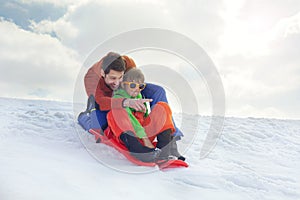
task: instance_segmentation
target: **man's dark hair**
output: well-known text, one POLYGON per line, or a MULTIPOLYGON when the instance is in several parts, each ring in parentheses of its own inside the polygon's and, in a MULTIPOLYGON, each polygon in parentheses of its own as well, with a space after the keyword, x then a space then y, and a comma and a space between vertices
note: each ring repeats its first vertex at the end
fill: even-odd
POLYGON ((125 63, 122 58, 120 54, 112 52, 109 52, 103 59, 102 65, 102 69, 103 69, 105 74, 107 74, 111 71, 109 70, 114 70, 120 72, 125 71, 125 63))

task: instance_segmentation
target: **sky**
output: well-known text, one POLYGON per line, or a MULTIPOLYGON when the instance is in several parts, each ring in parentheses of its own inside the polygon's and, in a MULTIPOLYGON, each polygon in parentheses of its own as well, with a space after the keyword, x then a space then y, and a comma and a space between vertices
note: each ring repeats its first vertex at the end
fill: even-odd
MULTIPOLYGON (((74 0, 2 0, 0 7, 0 96, 5 97, 37 99, 46 99, 62 101, 73 101, 74 92, 80 84, 81 78, 86 69, 82 65, 88 57, 99 45, 113 37, 128 31, 146 28, 157 28, 170 30, 179 33, 196 42, 207 54, 214 64, 222 81, 224 89, 226 102, 226 116, 249 117, 258 117, 300 119, 300 59, 298 51, 300 44, 300 1, 296 0, 189 0, 179 0, 175 1, 167 0, 74 0)), ((183 74, 187 82, 193 83, 194 90, 199 102, 199 114, 207 115, 211 114, 211 92, 205 86, 205 73, 201 80, 194 77, 190 67, 186 67, 187 63, 175 59, 162 53, 156 56, 157 52, 148 53, 144 51, 130 53, 139 66, 153 63, 157 65, 174 66, 176 70, 183 74), (196 78, 199 84, 195 83, 196 78)), ((174 93, 170 100, 174 102, 175 111, 179 106, 174 93)), ((108 52, 103 52, 95 62, 108 52)), ((82 94, 83 101, 87 98, 82 94)))

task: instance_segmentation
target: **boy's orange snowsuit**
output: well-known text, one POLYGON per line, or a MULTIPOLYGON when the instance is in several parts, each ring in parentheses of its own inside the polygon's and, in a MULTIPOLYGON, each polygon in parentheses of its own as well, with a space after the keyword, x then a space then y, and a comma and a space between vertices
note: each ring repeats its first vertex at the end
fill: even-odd
MULTIPOLYGON (((126 131, 131 131, 136 134, 138 138, 148 137, 152 142, 158 134, 168 129, 171 129, 173 134, 175 131, 174 125, 172 119, 172 112, 168 104, 164 102, 158 102, 153 108, 150 114, 148 115, 143 112, 136 111, 130 108, 114 108, 108 113, 107 118, 109 126, 114 134, 118 139, 121 134, 126 131)), ((128 98, 128 96, 123 96, 123 98, 128 98)))

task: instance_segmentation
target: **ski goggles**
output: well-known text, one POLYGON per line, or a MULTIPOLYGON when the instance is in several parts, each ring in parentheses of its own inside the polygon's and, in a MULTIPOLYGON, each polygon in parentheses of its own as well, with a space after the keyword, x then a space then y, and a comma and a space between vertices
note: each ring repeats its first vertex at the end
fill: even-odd
POLYGON ((137 87, 141 90, 142 90, 146 87, 146 83, 141 83, 141 84, 133 82, 123 82, 124 84, 128 84, 131 89, 136 89, 137 87))

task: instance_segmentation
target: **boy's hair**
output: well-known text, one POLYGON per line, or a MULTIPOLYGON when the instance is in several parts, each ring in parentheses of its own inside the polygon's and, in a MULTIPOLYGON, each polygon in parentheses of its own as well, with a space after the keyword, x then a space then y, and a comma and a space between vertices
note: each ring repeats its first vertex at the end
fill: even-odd
POLYGON ((120 72, 125 71, 125 64, 120 54, 112 52, 110 52, 103 58, 102 65, 102 69, 103 69, 105 74, 107 74, 111 71, 109 70, 114 70, 120 72))
POLYGON ((125 73, 123 77, 123 81, 139 81, 144 82, 145 78, 144 75, 141 70, 136 68, 133 68, 131 69, 125 73))

